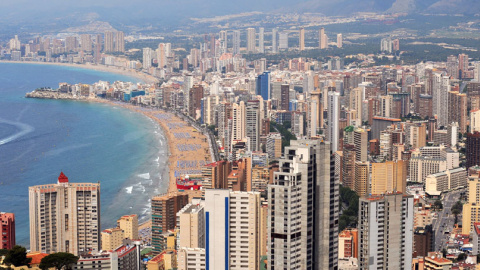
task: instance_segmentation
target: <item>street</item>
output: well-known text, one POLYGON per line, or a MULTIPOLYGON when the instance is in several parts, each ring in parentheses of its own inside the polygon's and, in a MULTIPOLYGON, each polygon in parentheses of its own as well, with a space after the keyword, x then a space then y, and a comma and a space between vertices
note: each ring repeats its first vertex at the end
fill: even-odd
MULTIPOLYGON (((438 216, 436 220, 433 224, 433 228, 435 233, 435 250, 440 251, 444 248, 446 248, 446 244, 449 238, 449 234, 445 234, 445 231, 451 232, 453 229, 455 218, 453 214, 451 214, 451 208, 459 199, 461 193, 465 191, 463 188, 462 190, 458 190, 452 191, 444 195, 444 197, 442 201, 443 205, 443 209, 441 212, 437 212, 438 216)), ((459 220, 461 217, 459 214, 459 220)))

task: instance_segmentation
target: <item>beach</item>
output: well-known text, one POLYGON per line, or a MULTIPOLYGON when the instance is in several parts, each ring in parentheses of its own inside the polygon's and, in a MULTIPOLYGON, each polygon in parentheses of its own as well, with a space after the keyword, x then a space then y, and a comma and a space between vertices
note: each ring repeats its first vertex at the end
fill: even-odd
POLYGON ((93 70, 105 72, 114 73, 122 75, 136 78, 148 84, 154 84, 158 82, 158 79, 151 75, 134 70, 120 67, 111 66, 107 66, 99 64, 98 65, 89 63, 83 64, 55 63, 57 62, 45 62, 23 61, 0 61, 0 63, 11 63, 22 64, 45 65, 51 65, 68 67, 75 68, 80 68, 93 70))
MULTIPOLYGON (((145 108, 121 102, 116 102, 104 99, 97 98, 88 100, 108 104, 115 106, 119 106, 142 114, 157 122, 162 128, 167 139, 168 147, 169 179, 168 193, 177 192, 176 179, 180 176, 200 174, 203 166, 212 162, 207 137, 193 127, 188 123, 175 115, 175 114, 158 109, 145 108)), ((192 197, 201 195, 201 191, 183 191, 192 197)))

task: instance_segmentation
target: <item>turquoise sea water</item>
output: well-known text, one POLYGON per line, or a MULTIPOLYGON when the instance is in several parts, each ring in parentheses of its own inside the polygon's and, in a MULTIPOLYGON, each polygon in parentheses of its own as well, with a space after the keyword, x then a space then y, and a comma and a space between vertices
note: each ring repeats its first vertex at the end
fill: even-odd
POLYGON ((166 191, 167 185, 167 164, 167 148, 165 136, 159 126, 152 120, 140 114, 118 107, 94 103, 71 101, 25 99, 24 94, 36 88, 45 86, 57 88, 59 82, 76 83, 93 83, 100 80, 111 81, 121 80, 137 82, 139 80, 120 75, 77 68, 40 65, 0 63, 0 212, 13 212, 16 216, 16 235, 18 244, 29 246, 28 197, 28 186, 51 183, 56 183, 60 171, 64 172, 71 182, 101 182, 101 217, 102 229, 114 226, 121 215, 128 214, 138 214, 141 220, 146 220, 149 215, 149 201, 152 195, 166 191))

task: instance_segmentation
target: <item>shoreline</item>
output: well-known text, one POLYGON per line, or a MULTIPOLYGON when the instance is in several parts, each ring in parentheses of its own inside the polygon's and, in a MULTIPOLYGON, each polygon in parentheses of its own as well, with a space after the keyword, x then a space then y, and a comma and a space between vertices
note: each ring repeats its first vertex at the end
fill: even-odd
MULTIPOLYGON (((179 169, 178 164, 188 158, 188 161, 203 161, 207 164, 212 162, 209 148, 208 141, 205 135, 197 131, 193 131, 195 128, 185 121, 176 116, 172 113, 159 109, 149 108, 145 108, 126 103, 119 102, 115 102, 111 100, 100 98, 91 98, 78 101, 95 102, 105 104, 112 106, 118 106, 125 109, 142 114, 156 122, 161 128, 164 133, 168 147, 168 186, 166 194, 178 191, 176 184, 176 173, 185 175, 189 171, 201 171, 203 162, 197 162, 195 166, 189 166, 186 170, 179 169), (185 144, 192 145, 196 144, 199 147, 195 150, 191 150, 186 153, 178 148, 185 144), (186 135, 186 133, 191 135, 182 138, 175 135, 179 133, 186 135)), ((201 195, 201 191, 184 190, 185 193, 192 197, 201 195)))
POLYGON ((35 65, 49 65, 53 66, 77 68, 92 70, 110 73, 113 73, 138 79, 143 82, 149 84, 155 84, 159 80, 151 75, 140 72, 135 70, 124 68, 117 67, 113 66, 107 66, 99 64, 98 65, 90 64, 73 64, 67 63, 45 62, 23 61, 10 61, 0 60, 0 63, 24 64, 35 65))

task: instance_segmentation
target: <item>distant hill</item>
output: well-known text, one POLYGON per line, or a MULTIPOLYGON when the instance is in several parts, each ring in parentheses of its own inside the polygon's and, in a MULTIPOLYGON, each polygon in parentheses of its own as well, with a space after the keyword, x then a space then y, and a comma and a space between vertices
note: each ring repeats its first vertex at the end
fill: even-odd
POLYGON ((480 0, 341 0, 337 1, 327 0, 313 0, 295 5, 294 9, 300 12, 320 12, 326 15, 346 15, 358 12, 382 12, 393 13, 398 12, 419 13, 428 12, 426 13, 459 14, 475 14, 480 12, 480 0))
POLYGON ((223 0, 144 0, 140 1, 122 0, 88 0, 76 1, 54 0, 45 1, 31 0, 2 0, 2 8, 0 8, 0 23, 4 29, 9 28, 18 33, 18 25, 26 31, 59 31, 67 29, 80 32, 98 28, 110 28, 106 25, 88 25, 94 21, 108 22, 116 29, 123 30, 127 26, 137 26, 141 29, 154 29, 174 27, 180 24, 184 25, 192 22, 190 18, 206 18, 259 11, 265 13, 276 12, 321 13, 327 15, 348 15, 359 12, 383 12, 390 13, 397 12, 445 14, 473 14, 480 13, 480 0, 260 0, 227 1, 223 0))

